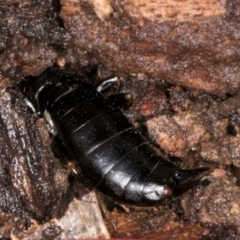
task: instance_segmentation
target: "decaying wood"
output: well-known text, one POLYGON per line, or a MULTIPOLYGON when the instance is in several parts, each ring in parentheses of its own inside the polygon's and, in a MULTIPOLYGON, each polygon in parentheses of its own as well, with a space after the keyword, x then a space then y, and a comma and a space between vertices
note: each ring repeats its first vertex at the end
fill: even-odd
POLYGON ((142 1, 100 1, 102 5, 97 1, 71 0, 62 0, 61 17, 67 30, 72 34, 75 46, 80 50, 87 51, 100 63, 115 74, 144 74, 159 81, 164 80, 191 88, 202 90, 215 94, 235 93, 240 87, 240 70, 239 66, 240 48, 239 34, 240 26, 239 0, 205 1, 153 1, 146 3, 142 1))

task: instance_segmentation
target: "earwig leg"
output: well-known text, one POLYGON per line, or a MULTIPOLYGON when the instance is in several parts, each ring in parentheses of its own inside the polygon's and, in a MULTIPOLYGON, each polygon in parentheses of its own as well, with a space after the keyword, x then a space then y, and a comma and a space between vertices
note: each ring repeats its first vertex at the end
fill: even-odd
POLYGON ((148 130, 146 125, 143 123, 139 121, 135 121, 133 124, 134 127, 144 136, 150 141, 151 141, 151 138, 149 136, 148 130))
POLYGON ((73 160, 74 159, 72 155, 70 153, 65 145, 57 135, 53 137, 52 144, 52 148, 57 157, 61 160, 61 161, 68 169, 70 173, 74 174, 74 175, 79 173, 79 171, 76 167, 73 160))
POLYGON ((111 104, 119 108, 123 111, 125 111, 131 106, 133 101, 133 97, 132 94, 124 93, 119 93, 121 94, 116 94, 112 95, 107 98, 110 104, 111 104))
POLYGON ((113 77, 111 78, 105 79, 100 82, 95 86, 96 90, 100 93, 105 93, 109 90, 114 87, 118 90, 120 85, 120 81, 118 77, 113 77))
POLYGON ((32 102, 31 102, 29 98, 25 97, 24 100, 29 109, 34 113, 36 113, 37 112, 35 107, 32 102))
POLYGON ((79 177, 77 176, 70 176, 69 179, 70 187, 69 185, 68 194, 71 196, 80 199, 83 201, 84 201, 83 198, 86 194, 90 193, 91 189, 92 188, 87 188, 80 180, 79 182, 79 177))

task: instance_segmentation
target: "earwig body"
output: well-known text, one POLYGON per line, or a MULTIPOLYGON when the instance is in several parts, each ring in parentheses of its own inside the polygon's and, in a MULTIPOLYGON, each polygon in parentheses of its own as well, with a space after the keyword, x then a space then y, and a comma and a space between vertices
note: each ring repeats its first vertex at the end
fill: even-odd
POLYGON ((53 133, 57 135, 74 157, 75 161, 87 183, 104 194, 122 202, 132 204, 153 205, 157 204, 163 199, 179 193, 188 189, 195 185, 199 179, 198 175, 207 169, 182 170, 162 157, 155 148, 153 148, 147 139, 139 133, 124 115, 120 109, 109 99, 105 98, 89 84, 85 82, 78 76, 69 74, 65 75, 61 71, 53 70, 48 70, 35 79, 28 82, 23 92, 31 101, 39 113, 43 115, 53 129, 53 133))

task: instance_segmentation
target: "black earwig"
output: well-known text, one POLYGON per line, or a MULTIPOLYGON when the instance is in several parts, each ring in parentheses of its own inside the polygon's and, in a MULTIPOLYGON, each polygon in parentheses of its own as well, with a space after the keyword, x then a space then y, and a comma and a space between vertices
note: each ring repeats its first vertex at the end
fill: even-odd
POLYGON ((65 74, 59 70, 49 69, 34 79, 30 79, 23 83, 22 91, 29 100, 27 104, 32 104, 38 113, 45 117, 52 129, 52 134, 58 136, 75 159, 76 166, 80 169, 81 174, 85 179, 87 183, 104 194, 114 199, 127 204, 150 205, 158 204, 162 199, 179 194, 194 186, 206 173, 208 169, 204 168, 189 170, 183 170, 166 160, 149 142, 128 120, 121 111, 129 107, 131 100, 128 94, 119 94, 113 95, 108 98, 104 98, 100 93, 116 83, 116 79, 104 81, 98 85, 96 89, 89 84, 83 81, 81 77, 71 74, 65 74))

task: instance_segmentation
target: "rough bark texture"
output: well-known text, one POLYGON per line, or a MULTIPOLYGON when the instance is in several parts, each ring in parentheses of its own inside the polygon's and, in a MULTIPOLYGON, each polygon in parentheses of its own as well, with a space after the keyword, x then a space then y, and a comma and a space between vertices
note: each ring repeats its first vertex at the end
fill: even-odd
POLYGON ((87 51, 99 62, 114 73, 137 74, 143 74, 159 80, 163 80, 216 94, 234 93, 240 89, 240 70, 239 66, 240 48, 240 21, 239 0, 228 0, 216 2, 208 1, 181 1, 181 4, 176 1, 153 1, 149 4, 133 0, 117 1, 83 1, 62 0, 61 17, 67 30, 72 34, 75 47, 87 51))
POLYGON ((11 0, 7 1, 3 1, 0 6, 0 79, 9 77, 13 80, 18 80, 22 77, 30 74, 37 75, 47 67, 51 66, 56 61, 59 53, 64 51, 64 46, 63 42, 67 43, 67 42, 70 37, 60 26, 53 9, 53 2, 46 0, 40 1, 22 0, 11 0))
POLYGON ((23 99, 16 94, 4 91, 1 95, 0 103, 1 107, 0 120, 0 147, 1 157, 0 162, 1 166, 0 183, 0 206, 2 210, 10 212, 18 216, 27 218, 29 216, 39 221, 45 221, 50 219, 57 214, 61 208, 68 185, 66 174, 66 170, 63 169, 59 160, 55 158, 51 149, 51 143, 43 120, 39 120, 30 113, 25 104, 23 104, 23 99))

